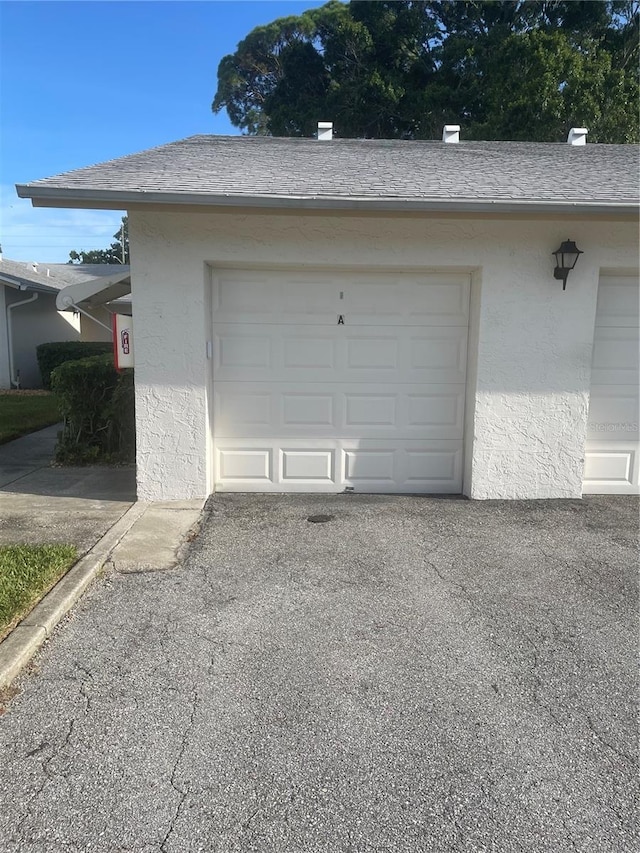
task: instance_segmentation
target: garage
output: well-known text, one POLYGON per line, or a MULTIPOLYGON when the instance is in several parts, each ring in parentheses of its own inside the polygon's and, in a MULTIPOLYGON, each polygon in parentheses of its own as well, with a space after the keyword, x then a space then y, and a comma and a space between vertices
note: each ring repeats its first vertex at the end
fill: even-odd
POLYGON ((640 405, 639 392, 640 374, 639 367, 640 333, 639 289, 637 275, 609 275, 600 277, 598 293, 593 354, 590 403, 585 459, 584 493, 625 494, 638 494, 640 490, 640 444, 639 423, 640 405))
POLYGON ((638 488, 637 381, 638 145, 587 144, 584 128, 572 128, 565 143, 478 141, 445 130, 442 141, 429 140, 195 136, 117 159, 19 185, 17 193, 37 206, 128 210, 135 323, 135 396, 137 496, 146 502, 202 499, 216 491, 463 494, 473 500, 579 499, 585 491, 632 492, 638 488))
POLYGON ((463 432, 470 289, 469 272, 356 271, 333 269, 216 269, 212 271, 213 338, 213 436, 216 491, 285 492, 460 493, 462 489, 463 432))

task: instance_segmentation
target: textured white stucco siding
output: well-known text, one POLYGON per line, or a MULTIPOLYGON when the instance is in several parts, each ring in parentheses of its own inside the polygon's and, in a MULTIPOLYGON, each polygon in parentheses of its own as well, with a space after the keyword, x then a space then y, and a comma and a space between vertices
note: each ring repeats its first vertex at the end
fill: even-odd
POLYGON ((465 493, 474 498, 527 498, 580 497, 581 491, 597 288, 600 269, 638 268, 636 226, 632 223, 559 220, 440 219, 401 217, 251 214, 129 211, 134 317, 136 324, 136 396, 138 435, 138 495, 144 500, 176 500, 203 497, 211 491, 209 418, 210 374, 205 345, 211 334, 209 265, 288 265, 366 268, 454 268, 472 271, 472 321, 470 334, 465 451, 465 493), (552 251, 566 238, 573 239, 584 252, 564 291, 554 277, 552 251))

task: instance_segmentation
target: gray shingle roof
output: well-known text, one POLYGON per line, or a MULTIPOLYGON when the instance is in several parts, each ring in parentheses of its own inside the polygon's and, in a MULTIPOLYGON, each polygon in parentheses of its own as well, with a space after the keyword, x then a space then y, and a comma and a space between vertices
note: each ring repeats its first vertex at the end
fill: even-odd
POLYGON ((53 199, 86 205, 93 200, 121 207, 126 203, 297 205, 308 207, 362 207, 428 209, 465 208, 475 209, 518 208, 524 205, 547 209, 564 206, 630 209, 638 205, 639 149, 634 145, 600 145, 573 146, 559 143, 465 142, 454 144, 426 141, 367 140, 335 139, 331 141, 260 137, 232 137, 199 135, 115 160, 18 186, 18 194, 44 206, 53 199))
POLYGON ((0 284, 4 282, 10 284, 24 287, 30 290, 51 291, 58 291, 70 285, 129 272, 129 267, 124 265, 110 264, 79 264, 35 263, 11 260, 4 258, 0 261, 0 284))

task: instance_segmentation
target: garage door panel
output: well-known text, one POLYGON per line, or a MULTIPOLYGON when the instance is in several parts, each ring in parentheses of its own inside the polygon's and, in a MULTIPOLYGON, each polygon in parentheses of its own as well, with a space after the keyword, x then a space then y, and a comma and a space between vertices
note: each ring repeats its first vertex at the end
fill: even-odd
POLYGON ((426 285, 419 280, 414 282, 410 285, 406 304, 412 305, 411 316, 416 323, 421 322, 426 325, 444 326, 453 325, 468 326, 469 297, 469 275, 455 277, 451 276, 443 279, 442 283, 434 283, 426 285))
POLYGON ((236 316, 240 317, 263 316, 272 312, 275 293, 274 282, 270 281, 264 276, 249 272, 244 274, 238 271, 233 271, 228 273, 218 273, 215 277, 213 308, 215 315, 229 317, 236 316))
POLYGON ((389 325, 442 327, 447 326, 468 326, 469 284, 469 275, 442 275, 440 282, 433 283, 424 276, 405 274, 389 280, 374 283, 368 278, 347 281, 344 285, 342 300, 346 322, 352 325, 378 325, 381 314, 389 325))
POLYGON ((372 382, 460 383, 465 381, 467 334, 466 329, 456 327, 412 329, 401 334, 386 327, 368 327, 366 331, 342 326, 332 326, 305 339, 298 330, 285 325, 262 326, 258 333, 255 326, 242 324, 216 324, 214 339, 214 381, 244 381, 248 379, 264 381, 302 380, 306 382, 347 381, 372 382))
POLYGON ((345 403, 344 410, 344 427, 349 428, 374 428, 386 425, 396 431, 399 419, 398 406, 398 397, 397 393, 382 394, 378 393, 345 393, 344 398, 345 403))
POLYGON ((638 278, 633 276, 602 276, 599 285, 594 341, 591 388, 585 456, 583 493, 640 494, 640 472, 639 468, 640 446, 639 423, 640 419, 639 366, 640 335, 638 306, 640 293, 638 278))
POLYGON ((591 392, 587 438, 596 440, 639 440, 640 402, 640 395, 637 388, 626 386, 593 386, 591 392))
POLYGON ((408 464, 407 477, 408 482, 421 481, 452 482, 461 477, 461 450, 457 447, 445 449, 426 449, 408 450, 406 455, 408 464))
POLYGON ((637 280, 632 277, 607 277, 605 286, 599 288, 597 308, 597 324, 600 329, 608 327, 625 328, 623 327, 637 328, 639 324, 640 308, 640 291, 637 280))
POLYGON ((270 271, 213 270, 214 292, 213 309, 216 322, 226 323, 263 324, 279 323, 324 326, 335 322, 341 313, 350 325, 378 325, 382 316, 387 325, 416 326, 468 326, 469 276, 463 273, 424 274, 405 272, 362 273, 348 272, 322 273, 274 270, 270 271))
POLYGON ((343 282, 340 292, 344 311, 354 323, 375 325, 379 324, 381 315, 388 322, 401 323, 404 315, 403 304, 403 298, 406 287, 400 277, 396 280, 379 278, 375 277, 368 281, 364 278, 352 277, 347 277, 343 282))
POLYGON ((334 449, 317 450, 299 449, 289 449, 280 449, 281 457, 281 480, 283 484, 292 483, 300 484, 321 483, 332 487, 336 481, 335 465, 336 453, 334 449))
POLYGON ((273 356, 272 339, 266 335, 259 336, 229 334, 218 336, 215 341, 215 360, 218 373, 228 370, 239 370, 244 375, 246 368, 264 371, 270 370, 273 366, 273 356))
POLYGON ((276 420, 276 425, 280 424, 285 427, 294 427, 303 426, 306 433, 308 427, 320 428, 327 427, 333 429, 337 426, 334 413, 335 395, 328 388, 325 392, 311 393, 293 390, 289 391, 285 390, 281 391, 280 395, 274 394, 274 409, 282 413, 281 419, 276 420))
POLYGON ((341 435, 360 438, 379 437, 463 439, 464 385, 375 384, 368 388, 361 383, 334 385, 330 383, 312 383, 303 391, 294 383, 258 383, 217 382, 214 389, 214 413, 217 437, 282 435, 299 438, 311 433, 317 436, 341 435))
POLYGON ((336 343, 339 348, 346 347, 346 368, 351 371, 373 370, 394 371, 401 369, 400 360, 400 346, 401 342, 396 339, 383 336, 377 337, 373 336, 367 337, 360 336, 336 343))
POLYGON ((459 441, 356 441, 345 439, 290 440, 284 437, 265 439, 260 447, 254 439, 219 439, 216 448, 216 491, 268 491, 272 492, 311 491, 337 492, 347 490, 382 493, 460 493, 462 470, 462 451, 459 441))
POLYGON ((429 374, 431 381, 450 382, 464 381, 466 371, 467 347, 467 334, 466 329, 439 329, 432 331, 431 335, 412 336, 410 340, 410 367, 412 371, 423 371, 429 374))
POLYGON ((274 469, 272 464, 273 448, 258 448, 248 447, 244 448, 235 446, 230 447, 218 446, 218 477, 220 482, 233 483, 247 483, 254 482, 271 483, 273 479, 273 473, 274 469))
POLYGON ((328 370, 336 370, 336 340, 332 335, 321 338, 316 336, 304 338, 300 337, 290 337, 283 333, 282 341, 283 353, 283 368, 296 370, 312 368, 328 370))
POLYGON ((440 427, 445 428, 448 435, 457 438, 462 438, 464 407, 464 387, 460 386, 456 394, 449 384, 448 386, 439 386, 443 389, 439 392, 436 385, 430 390, 424 388, 416 392, 408 392, 407 397, 407 426, 419 428, 423 431, 430 429, 436 430, 440 427))
POLYGON ((274 312, 274 322, 280 322, 280 317, 286 317, 288 322, 292 317, 294 322, 300 317, 303 322, 316 324, 320 321, 325 322, 332 321, 340 298, 340 283, 335 280, 324 281, 322 276, 315 276, 302 278, 289 274, 284 276, 281 281, 280 290, 282 297, 281 301, 272 302, 272 312, 274 305, 280 305, 280 310, 274 312))
POLYGON ((638 385, 640 378, 638 342, 638 329, 624 327, 616 329, 609 327, 602 328, 596 327, 594 342, 592 370, 592 385, 614 385, 629 384, 638 385))
POLYGON ((320 276, 304 277, 291 273, 247 271, 232 270, 225 272, 213 272, 213 307, 214 317, 222 322, 250 324, 279 323, 285 316, 287 322, 298 322, 305 324, 324 325, 333 320, 340 292, 338 281, 326 281, 320 276))
POLYGON ((583 493, 588 494, 636 494, 640 493, 638 486, 640 478, 640 467, 639 463, 640 455, 637 442, 617 441, 590 441, 585 454, 585 468, 583 486, 583 493))
POLYGON ((214 415, 216 423, 216 435, 235 434, 238 427, 248 434, 266 433, 272 430, 274 422, 273 394, 261 385, 257 384, 239 391, 232 385, 224 385, 220 384, 214 390, 214 415))
POLYGON ((344 480, 351 485, 365 486, 372 481, 379 485, 384 483, 390 488, 395 484, 396 476, 394 458, 397 454, 396 448, 378 449, 358 448, 344 451, 344 480))

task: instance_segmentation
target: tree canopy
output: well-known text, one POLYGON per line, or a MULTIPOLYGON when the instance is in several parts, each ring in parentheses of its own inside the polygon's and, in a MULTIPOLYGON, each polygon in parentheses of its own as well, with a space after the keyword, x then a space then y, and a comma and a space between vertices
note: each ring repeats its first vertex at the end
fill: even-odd
POLYGON ((255 28, 220 63, 213 112, 226 108, 232 124, 249 134, 284 136, 314 136, 318 120, 331 120, 339 137, 439 139, 444 123, 462 124, 466 139, 562 141, 571 126, 587 126, 592 142, 638 142, 639 3, 625 0, 468 0, 353 0, 348 4, 331 0, 326 5, 255 28))
POLYGON ((114 242, 106 249, 70 251, 69 258, 68 264, 123 264, 127 265, 130 263, 129 252, 128 218, 125 214, 122 218, 121 226, 117 232, 113 235, 114 242))

